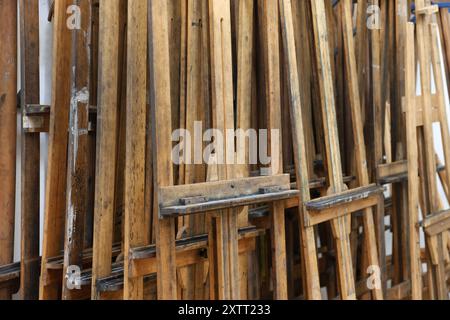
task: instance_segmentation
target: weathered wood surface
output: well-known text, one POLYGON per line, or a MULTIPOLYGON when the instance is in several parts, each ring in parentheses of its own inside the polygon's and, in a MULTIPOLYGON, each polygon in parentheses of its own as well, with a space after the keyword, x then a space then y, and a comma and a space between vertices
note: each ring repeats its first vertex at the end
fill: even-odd
POLYGON ((90 54, 92 14, 92 4, 91 0, 75 2, 80 7, 81 22, 80 29, 72 32, 72 52, 71 70, 71 95, 69 115, 69 126, 67 176, 67 191, 64 248, 64 261, 62 285, 62 300, 70 300, 73 293, 70 282, 71 270, 75 265, 81 269, 82 255, 85 242, 84 233, 88 207, 88 138, 90 90, 90 78, 91 58, 90 54))
MULTIPOLYGON (((22 124, 21 168, 22 172, 21 188, 21 244, 20 295, 23 300, 37 300, 39 292, 39 264, 40 205, 40 134, 36 133, 28 133, 22 124)), ((19 7, 21 13, 20 17, 21 65, 21 75, 22 99, 21 103, 22 117, 25 116, 27 105, 40 105, 39 50, 39 9, 38 2, 31 0, 20 0, 19 7)))
MULTIPOLYGON (((0 40, 2 44, 2 51, 0 55, 0 142, 3 150, 0 155, 0 218, 2 222, 0 225, 0 265, 12 263, 14 251, 14 232, 15 210, 16 152, 17 100, 17 1, 11 1, 5 0, 0 2, 0 13, 2 17, 0 24, 1 33, 0 40)), ((9 288, 0 289, 0 299, 10 299, 12 293, 9 288)))
POLYGON ((67 27, 66 15, 67 7, 71 2, 67 0, 55 1, 54 17, 53 52, 52 101, 51 105, 48 161, 44 217, 44 227, 40 287, 39 299, 56 299, 60 297, 60 287, 63 281, 46 286, 46 279, 48 272, 46 265, 47 259, 59 254, 64 245, 63 241, 65 217, 67 177, 67 152, 70 102, 71 92, 71 58, 70 53, 72 49, 71 34, 67 27))
MULTIPOLYGON (((153 171, 155 191, 162 187, 170 186, 174 184, 173 166, 171 160, 171 103, 171 87, 170 74, 166 72, 166 67, 169 63, 169 39, 167 2, 163 0, 156 0, 149 3, 148 11, 149 15, 148 19, 149 53, 150 93, 152 109, 152 121, 153 171)), ((164 300, 177 299, 175 248, 175 222, 173 218, 162 219, 158 216, 155 220, 156 243, 160 246, 157 251, 158 267, 158 272, 161 276, 157 278, 158 298, 164 300)), ((153 200, 158 204, 158 196, 153 200)))
POLYGON ((120 95, 119 76, 121 63, 119 57, 120 10, 122 1, 118 0, 101 0, 100 4, 99 39, 99 50, 104 52, 99 59, 99 80, 97 113, 98 113, 97 133, 96 182, 95 188, 94 223, 93 249, 94 251, 92 269, 93 284, 92 289, 92 299, 98 298, 95 284, 98 278, 108 276, 111 272, 113 233, 113 226, 115 206, 117 140, 116 135, 118 125, 119 93, 120 95))

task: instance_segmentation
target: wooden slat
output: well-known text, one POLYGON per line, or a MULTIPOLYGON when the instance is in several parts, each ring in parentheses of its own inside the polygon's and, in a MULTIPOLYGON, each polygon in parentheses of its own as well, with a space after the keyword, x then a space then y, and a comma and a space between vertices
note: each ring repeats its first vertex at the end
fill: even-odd
POLYGON ((53 66, 52 97, 50 123, 47 178, 46 183, 44 230, 40 288, 40 299, 45 300, 59 298, 59 288, 62 282, 46 286, 44 280, 47 276, 46 262, 48 258, 58 255, 63 246, 63 240, 66 202, 66 186, 68 129, 71 88, 71 38, 71 31, 67 29, 66 12, 71 0, 55 0, 53 35, 53 66))
POLYGON ((412 299, 417 300, 421 300, 422 296, 422 282, 420 255, 420 246, 418 232, 416 228, 419 212, 419 199, 418 188, 419 184, 418 171, 418 154, 417 139, 416 116, 416 67, 414 37, 414 25, 408 22, 406 33, 405 67, 406 89, 405 93, 407 110, 406 116, 406 120, 408 152, 408 176, 409 226, 409 231, 411 275, 411 283, 412 299))
POLYGON ((73 266, 81 266, 84 243, 84 225, 87 214, 88 196, 88 141, 90 80, 90 55, 92 12, 92 1, 86 1, 76 2, 80 9, 80 14, 83 18, 81 22, 81 28, 72 33, 73 53, 74 58, 72 62, 71 83, 72 88, 69 113, 69 134, 67 180, 67 194, 65 240, 64 249, 64 263, 62 285, 62 300, 71 299, 73 292, 68 285, 69 276, 66 271, 73 266))
POLYGON ((298 189, 302 191, 299 198, 300 203, 299 208, 299 217, 301 237, 301 245, 303 258, 302 260, 304 272, 303 281, 305 285, 305 295, 308 299, 321 300, 320 284, 316 252, 314 229, 311 227, 305 227, 305 223, 304 219, 305 213, 304 203, 310 199, 308 172, 306 153, 306 145, 303 126, 302 112, 299 88, 299 75, 297 65, 291 7, 291 0, 280 0, 280 9, 281 25, 285 54, 286 69, 288 73, 288 81, 290 101, 290 109, 294 149, 294 156, 296 172, 297 185, 298 189))
MULTIPOLYGON (((219 131, 234 130, 232 58, 231 23, 231 8, 229 0, 211 0, 209 4, 211 53, 211 74, 213 127, 219 131)), ((240 294, 237 240, 238 217, 235 210, 230 209, 218 212, 211 220, 210 233, 210 298, 224 300, 239 299, 240 294)), ((219 180, 231 179, 235 177, 235 166, 220 163, 217 167, 219 180)), ((234 159, 234 155, 225 150, 224 159, 234 159)), ((224 145, 234 142, 224 139, 224 145)))
MULTIPOLYGON (((449 123, 445 98, 444 76, 443 71, 444 65, 441 58, 441 52, 439 44, 439 34, 438 25, 434 23, 430 25, 430 30, 432 54, 432 62, 434 78, 438 99, 439 120, 441 128, 441 135, 443 148, 445 159, 445 163, 448 164, 450 160, 450 134, 449 123)), ((450 187, 450 170, 445 170, 445 184, 450 187)))
MULTIPOLYGON (((417 18, 417 46, 418 58, 420 62, 421 86, 421 90, 423 98, 423 108, 424 122, 423 131, 426 161, 426 183, 428 198, 425 200, 429 203, 429 211, 434 212, 438 211, 437 204, 437 189, 435 165, 435 154, 433 142, 434 138, 431 115, 432 106, 431 105, 431 72, 429 66, 431 62, 431 44, 429 34, 429 28, 428 24, 430 19, 429 15, 419 15, 417 18)), ((415 7, 419 10, 427 5, 425 0, 418 0, 415 7)), ((429 214, 429 212, 424 214, 429 214)))
MULTIPOLYGON (((40 230, 39 226, 40 218, 40 169, 39 165, 40 159, 40 140, 39 133, 27 133, 22 127, 21 168, 22 166, 21 194, 21 265, 20 290, 21 298, 25 300, 37 300, 39 293, 39 236, 40 230)), ((20 0, 21 50, 22 113, 26 112, 25 104, 40 104, 39 59, 39 9, 38 2, 31 0, 20 0)))
MULTIPOLYGON (((148 29, 150 54, 149 61, 152 114, 153 164, 154 184, 156 191, 161 187, 173 185, 173 167, 171 159, 171 122, 171 96, 170 75, 166 69, 169 64, 169 41, 167 4, 165 0, 154 0, 149 3, 149 25, 148 29)), ((163 219, 159 217, 155 221, 156 242, 159 247, 157 251, 158 267, 158 298, 162 300, 176 299, 177 295, 175 251, 175 220, 171 218, 163 219)), ((158 204, 158 196, 153 200, 158 204)))
POLYGON ((95 284, 98 278, 105 277, 111 273, 111 266, 113 235, 113 218, 114 214, 116 153, 117 146, 116 133, 117 129, 119 84, 118 80, 119 66, 119 11, 121 7, 121 0, 100 0, 99 49, 104 54, 100 55, 99 67, 98 110, 97 139, 97 158, 94 219, 93 258, 92 271, 93 282, 92 291, 92 299, 97 299, 98 295, 95 284))
MULTIPOLYGON (((360 89, 358 85, 358 80, 353 33, 353 26, 351 17, 352 9, 352 0, 343 0, 341 10, 341 17, 343 21, 344 44, 346 56, 346 72, 348 84, 350 106, 351 110, 355 150, 355 164, 358 183, 362 186, 366 186, 370 183, 369 179, 365 143, 363 132, 363 125, 361 111, 360 89)), ((375 229, 374 215, 371 207, 364 210, 363 221, 366 241, 366 245, 369 265, 376 266, 380 266, 383 270, 385 263, 384 228, 382 228, 382 233, 376 238, 375 229), (377 248, 377 243, 380 248, 378 253, 377 248)), ((383 300, 383 295, 382 288, 377 287, 373 291, 373 297, 377 300, 383 300)), ((384 213, 379 219, 378 223, 384 226, 384 213)))
MULTIPOLYGON (((125 203, 124 249, 124 300, 132 300, 143 299, 143 277, 132 278, 129 273, 130 263, 128 256, 131 248, 144 245, 146 240, 145 219, 144 203, 145 191, 145 160, 146 138, 146 105, 147 97, 146 93, 147 85, 147 17, 148 11, 146 1, 128 1, 127 46, 127 97, 126 138, 125 185, 125 203)), ((167 20, 165 23, 167 29, 167 20)))
MULTIPOLYGON (((344 190, 341 159, 339 149, 339 137, 337 129, 336 111, 330 57, 330 51, 328 39, 327 20, 325 14, 325 5, 323 0, 311 0, 311 4, 315 38, 316 54, 316 61, 318 65, 321 102, 325 141, 329 180, 330 186, 329 194, 339 193, 344 190)), ((340 293, 342 299, 356 299, 355 284, 353 277, 353 270, 351 262, 351 254, 349 238, 350 232, 350 216, 345 216, 332 220, 333 235, 336 241, 336 252, 338 268, 340 293)))
MULTIPOLYGON (((2 222, 0 225, 0 265, 11 263, 13 259, 14 249, 14 230, 15 208, 15 183, 16 149, 17 103, 16 99, 17 95, 17 1, 12 1, 4 0, 0 2, 0 13, 3 17, 0 22, 0 29, 3 30, 0 37, 2 48, 0 56, 0 143, 3 149, 0 155, 0 218, 2 222)), ((0 290, 0 299, 11 299, 11 291, 8 288, 0 290)))
MULTIPOLYGON (((237 88, 236 92, 237 106, 237 127, 245 132, 252 127, 252 94, 253 84, 254 64, 253 59, 255 50, 254 41, 254 0, 238 1, 237 25, 238 23, 237 38, 237 88)), ((240 298, 244 300, 249 297, 249 292, 256 285, 249 282, 249 264, 254 263, 249 258, 247 253, 239 255, 239 265, 241 278, 240 283, 241 287, 240 298)), ((249 163, 249 143, 245 142, 241 147, 237 141, 237 150, 244 150, 245 159, 244 164, 237 168, 237 176, 244 178, 249 176, 251 168, 249 163)), ((242 207, 238 215, 238 221, 239 227, 245 227, 249 225, 248 207, 242 207)))
MULTIPOLYGON (((265 61, 266 102, 267 114, 268 142, 268 147, 271 151, 271 161, 270 166, 271 174, 278 174, 283 173, 282 142, 282 118, 281 105, 282 101, 281 97, 280 66, 279 14, 277 1, 264 1, 264 14, 263 21, 266 44, 265 61)), ((274 275, 274 290, 275 298, 279 300, 285 300, 288 298, 287 285, 286 264, 285 215, 283 202, 277 201, 270 204, 272 221, 272 264, 274 275)))

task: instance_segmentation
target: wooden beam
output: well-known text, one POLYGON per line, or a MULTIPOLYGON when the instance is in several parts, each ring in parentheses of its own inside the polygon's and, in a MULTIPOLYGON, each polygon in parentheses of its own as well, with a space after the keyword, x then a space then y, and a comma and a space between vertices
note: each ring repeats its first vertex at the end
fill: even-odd
MULTIPOLYGON (((16 170, 17 100, 17 1, 4 0, 0 2, 0 13, 2 17, 0 20, 0 29, 3 30, 0 37, 0 41, 2 44, 2 51, 0 54, 0 143, 3 149, 0 155, 0 218, 2 222, 0 225, 0 265, 8 264, 13 262, 14 246, 15 195, 16 170)), ((0 289, 0 299, 10 299, 12 292, 8 289, 0 289)))
POLYGON ((67 194, 65 240, 64 249, 64 260, 62 286, 62 300, 72 299, 74 289, 69 286, 70 268, 74 266, 82 268, 82 255, 84 247, 84 226, 87 213, 88 203, 88 137, 89 115, 90 75, 91 61, 90 56, 92 13, 92 2, 88 0, 81 1, 77 0, 76 5, 80 7, 81 22, 80 29, 75 30, 72 34, 73 52, 71 79, 72 90, 71 95, 69 117, 69 135, 67 181, 67 194))
POLYGON ((305 226, 305 210, 304 203, 310 199, 308 172, 308 168, 306 154, 306 145, 303 126, 302 111, 300 96, 300 88, 294 37, 294 28, 292 20, 291 4, 291 0, 280 0, 280 14, 285 56, 284 59, 288 76, 288 80, 290 103, 290 109, 294 151, 297 185, 298 189, 302 191, 299 198, 299 217, 300 227, 302 260, 304 272, 303 279, 305 294, 306 298, 312 300, 321 300, 320 284, 315 241, 314 228, 305 226))
POLYGON ((406 116, 406 121, 408 153, 408 184, 409 218, 409 239, 410 247, 409 246, 410 259, 412 300, 422 300, 422 277, 420 255, 420 243, 417 225, 419 217, 419 199, 418 188, 419 184, 418 171, 418 153, 417 138, 416 115, 416 72, 414 24, 408 22, 406 33, 405 66, 406 92, 405 90, 407 111, 406 116))
MULTIPOLYGON (((321 102, 328 171, 330 187, 329 192, 331 194, 341 193, 345 188, 343 181, 341 157, 339 150, 339 135, 337 129, 336 111, 330 57, 330 51, 328 37, 327 19, 325 13, 325 5, 323 0, 311 0, 312 15, 314 28, 315 40, 317 69, 319 70, 319 78, 321 102)), ((337 218, 332 221, 333 235, 336 241, 336 251, 339 279, 340 297, 345 300, 349 299, 352 300, 356 298, 355 284, 351 259, 350 238, 350 215, 337 218)))
MULTIPOLYGON (((280 64, 279 15, 278 5, 277 1, 264 1, 264 15, 263 19, 266 44, 265 64, 266 98, 268 138, 268 147, 271 151, 270 175, 283 173, 282 139, 281 84, 280 64), (274 154, 271 152, 279 152, 274 154)), ((272 262, 275 299, 282 300, 288 300, 286 265, 286 246, 285 223, 285 209, 282 202, 277 201, 270 203, 272 222, 272 262)))
POLYGON ((59 291, 61 282, 47 286, 44 281, 47 276, 47 260, 52 257, 57 256, 63 248, 63 241, 66 201, 67 153, 69 114, 71 91, 71 57, 70 53, 72 48, 71 37, 72 31, 67 28, 67 7, 73 2, 70 0, 57 0, 55 3, 53 37, 53 69, 52 96, 48 156, 48 167, 46 185, 44 231, 42 255, 40 290, 40 300, 56 299, 60 297, 59 291))
POLYGON ((104 52, 100 55, 99 64, 98 112, 97 135, 97 159, 94 216, 93 262, 92 267, 92 299, 98 299, 98 293, 95 284, 98 278, 108 276, 111 272, 113 233, 113 226, 115 203, 116 167, 118 116, 119 93, 120 87, 118 74, 121 70, 119 58, 119 41, 121 0, 100 0, 99 51, 104 52))
MULTIPOLYGON (((39 295, 39 282, 40 254, 39 250, 40 242, 40 191, 40 133, 27 133, 22 123, 22 139, 21 166, 22 170, 21 191, 21 248, 20 297, 25 300, 36 300, 39 295)), ((22 113, 24 113, 27 104, 40 104, 39 47, 39 3, 33 0, 20 0, 21 50, 21 75, 22 97, 22 113)))
MULTIPOLYGON (((166 69, 169 64, 169 39, 167 1, 163 0, 149 0, 148 10, 149 16, 148 32, 150 53, 149 62, 152 114, 153 163, 154 185, 155 191, 162 187, 174 185, 173 176, 173 167, 171 159, 171 135, 172 131, 171 124, 171 88, 170 75, 166 69)), ((156 239, 158 246, 157 254, 158 264, 158 300, 173 300, 177 298, 175 239, 175 219, 171 218, 161 219, 158 209, 158 217, 155 221, 156 239)), ((156 192, 154 202, 158 204, 158 196, 156 192)))
MULTIPOLYGON (((129 273, 130 261, 128 257, 131 248, 144 245, 146 241, 146 232, 150 231, 145 229, 145 213, 144 209, 145 187, 145 160, 146 138, 147 70, 147 13, 147 1, 128 1, 127 46, 127 97, 126 140, 125 187, 125 210, 124 245, 124 300, 134 300, 143 299, 143 277, 132 278, 129 273)), ((167 19, 164 23, 167 29, 167 19)))
MULTIPOLYGON (((237 127, 245 132, 252 127, 252 97, 253 84, 254 64, 253 59, 255 55, 254 44, 254 25, 255 21, 254 12, 254 0, 244 0, 238 2, 238 7, 237 20, 238 20, 237 41, 237 127)), ((249 294, 249 288, 251 291, 253 286, 249 282, 249 266, 252 262, 249 258, 248 253, 244 253, 239 255, 240 271, 241 278, 240 283, 241 287, 240 298, 244 300, 248 298, 249 294)), ((237 176, 244 178, 249 176, 251 168, 249 158, 249 143, 243 141, 243 146, 237 145, 238 150, 245 149, 245 163, 237 168, 237 176)), ((238 227, 245 227, 249 225, 248 214, 248 207, 242 207, 238 215, 238 227)))
MULTIPOLYGON (((211 0, 209 4, 211 52, 211 71, 213 127, 219 131, 234 130, 232 55, 231 26, 231 11, 230 0, 211 0)), ((237 211, 231 209, 221 211, 211 218, 210 233, 210 289, 212 299, 227 300, 235 300, 240 298, 238 251, 237 233, 238 223, 237 211)), ((219 181, 235 178, 235 167, 231 165, 217 164, 219 181)), ((225 150, 224 159, 234 159, 234 155, 225 150)), ((234 143, 224 138, 224 146, 234 143)))

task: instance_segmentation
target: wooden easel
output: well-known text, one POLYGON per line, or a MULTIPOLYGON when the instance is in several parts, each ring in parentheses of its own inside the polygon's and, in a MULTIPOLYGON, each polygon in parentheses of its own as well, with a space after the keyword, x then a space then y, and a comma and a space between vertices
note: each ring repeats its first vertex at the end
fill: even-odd
MULTIPOLYGON (((446 265, 444 259, 444 238, 448 232, 449 224, 447 211, 443 210, 437 188, 436 156, 434 146, 433 123, 438 121, 440 125, 446 163, 450 160, 450 136, 445 101, 442 68, 443 64, 441 59, 438 41, 439 37, 437 25, 430 24, 432 16, 438 11, 438 6, 432 6, 430 1, 418 0, 416 4, 417 27, 416 36, 420 66, 422 97, 421 113, 423 123, 419 130, 419 144, 425 151, 422 159, 425 169, 420 171, 423 195, 422 208, 424 215, 423 225, 426 235, 427 261, 428 265, 427 280, 429 299, 448 300, 448 288, 446 282, 446 265), (432 78, 429 67, 430 63, 433 67, 434 81, 436 85, 437 97, 437 120, 434 116, 433 108, 434 108, 431 90, 431 82, 432 78)), ((447 169, 444 184, 449 185, 450 179, 450 173, 447 169)))
MULTIPOLYGON (((360 147, 356 154, 357 158, 358 177, 363 187, 355 190, 346 191, 342 174, 334 100, 334 95, 331 74, 330 57, 327 36, 327 31, 324 1, 311 1, 311 6, 314 29, 321 95, 322 113, 324 122, 325 138, 330 188, 329 192, 330 196, 315 200, 304 202, 305 209, 303 213, 304 224, 302 228, 307 228, 311 238, 312 226, 331 220, 334 237, 336 241, 340 295, 341 299, 356 299, 355 283, 353 273, 349 240, 350 230, 350 213, 365 209, 364 216, 364 224, 367 240, 367 249, 370 262, 373 266, 378 266, 378 256, 372 212, 370 208, 376 205, 380 211, 384 209, 384 201, 381 190, 376 186, 368 185, 368 180, 365 156, 364 143, 359 143, 360 147)), ((300 132, 298 104, 300 100, 295 96, 295 77, 291 81, 291 107, 296 115, 293 120, 298 123, 293 125, 296 132, 294 143, 299 148, 296 152, 297 173, 299 189, 308 189, 306 167, 301 165, 301 155, 302 137, 300 132)), ((307 294, 307 298, 317 299, 321 297, 317 280, 316 264, 312 261, 317 259, 314 248, 314 241, 308 247, 303 244, 304 265, 311 267, 306 269, 305 280, 309 281, 307 294)), ((288 69, 290 74, 298 72, 293 54, 295 49, 293 35, 289 30, 292 18, 290 12, 291 8, 290 3, 283 3, 283 26, 286 54, 288 58, 288 69)), ((349 57, 347 62, 349 77, 357 80, 354 53, 353 36, 350 13, 350 2, 344 6, 344 30, 346 50, 349 57)), ((351 87, 352 97, 353 129, 357 141, 363 141, 362 130, 360 124, 359 90, 354 83, 351 87)), ((376 287, 373 291, 375 299, 383 299, 382 289, 376 287)), ((305 198, 309 197, 304 193, 305 198)))
MULTIPOLYGON (((152 99, 155 110, 153 115, 154 125, 154 150, 160 150, 154 164, 155 186, 158 196, 159 217, 157 221, 158 269, 158 295, 161 299, 176 298, 175 272, 177 264, 174 260, 175 252, 175 231, 174 220, 180 216, 206 212, 217 212, 210 215, 210 228, 208 257, 210 268, 210 299, 239 299, 241 290, 238 274, 239 258, 237 209, 251 204, 285 200, 298 192, 290 189, 288 175, 278 175, 265 177, 234 179, 236 172, 232 165, 217 165, 219 181, 197 184, 172 187, 172 174, 168 178, 160 176, 160 172, 171 172, 170 127, 167 118, 170 107, 170 80, 165 76, 160 62, 168 58, 168 34, 164 27, 167 9, 163 1, 154 1, 151 10, 151 57, 152 75, 151 79, 152 99)), ((213 94, 213 127, 223 131, 234 128, 231 63, 231 40, 226 35, 230 34, 230 1, 220 0, 209 2, 210 33, 211 41, 211 67, 213 94)), ((278 243, 275 248, 277 264, 283 261, 283 248, 278 243)), ((277 298, 287 297, 287 293, 277 294, 277 298)), ((287 286, 278 286, 277 293, 287 286)))

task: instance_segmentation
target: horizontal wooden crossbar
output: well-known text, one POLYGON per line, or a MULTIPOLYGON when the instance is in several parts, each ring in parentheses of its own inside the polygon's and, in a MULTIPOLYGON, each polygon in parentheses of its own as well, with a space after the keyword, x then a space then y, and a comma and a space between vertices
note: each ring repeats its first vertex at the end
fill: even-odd
POLYGON ((384 206, 383 188, 377 185, 373 184, 368 186, 354 189, 337 194, 316 199, 305 203, 307 218, 305 222, 308 226, 311 226, 326 222, 339 217, 368 208, 376 206, 384 206))
MULTIPOLYGON (((383 185, 396 183, 408 180, 408 163, 405 159, 404 161, 400 161, 388 164, 379 165, 377 168, 377 180, 379 184, 383 185)), ((441 172, 445 170, 445 165, 437 165, 437 173, 441 172)))
MULTIPOLYGON (((177 252, 177 267, 183 267, 207 261, 208 235, 202 235, 190 238, 176 241, 177 252)), ((130 273, 132 277, 148 277, 153 275, 157 272, 156 247, 154 244, 146 247, 136 248, 131 250, 130 254, 132 261, 130 273)), ((99 292, 119 290, 123 288, 123 263, 115 263, 111 276, 97 280, 97 287, 99 292)), ((254 239, 266 231, 252 227, 239 229, 239 252, 247 252, 254 249, 255 244, 254 239)), ((90 285, 91 277, 90 270, 87 270, 82 277, 82 285, 90 285)))
POLYGON ((283 200, 295 197, 299 195, 299 190, 291 190, 290 176, 287 174, 263 177, 256 177, 216 182, 203 183, 191 185, 184 185, 160 188, 159 193, 159 197, 160 217, 172 217, 214 211, 227 208, 233 208, 274 201, 283 200))
POLYGON ((450 210, 446 210, 433 214, 429 216, 424 220, 422 224, 424 228, 424 229, 428 236, 434 236, 439 234, 450 229, 450 210))

